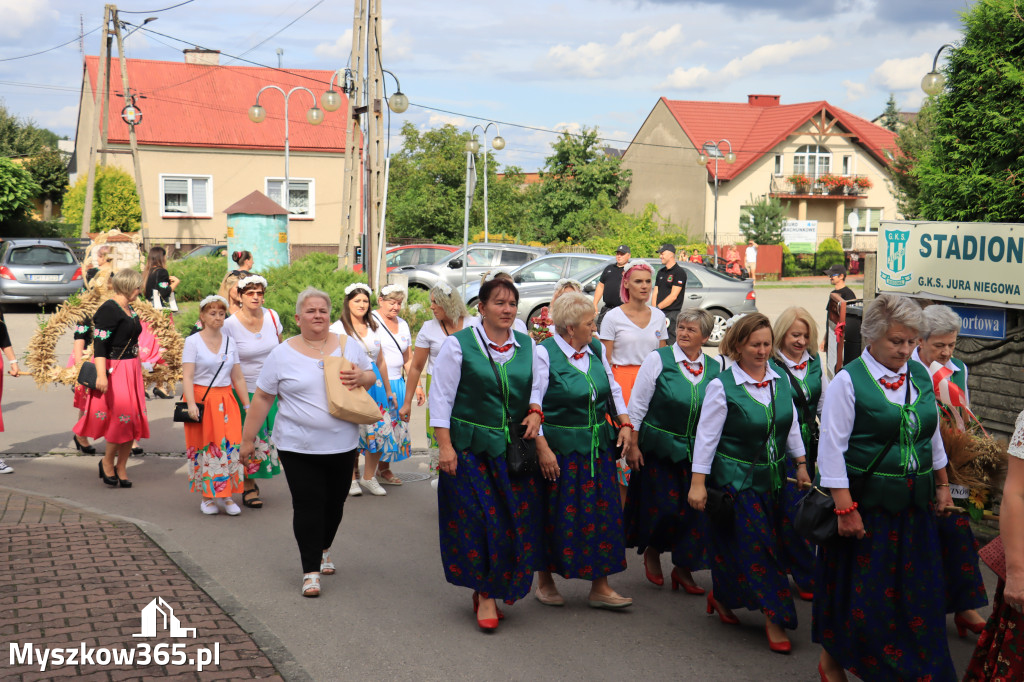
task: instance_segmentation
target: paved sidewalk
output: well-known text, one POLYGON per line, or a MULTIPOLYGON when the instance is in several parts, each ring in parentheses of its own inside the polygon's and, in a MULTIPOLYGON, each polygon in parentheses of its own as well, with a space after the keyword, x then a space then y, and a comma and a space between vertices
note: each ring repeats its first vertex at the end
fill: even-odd
POLYGON ((23 647, 30 642, 37 649, 95 648, 134 649, 137 657, 147 644, 152 650, 159 645, 183 644, 186 657, 196 657, 198 648, 219 649, 219 661, 197 674, 195 665, 102 665, 98 664, 48 666, 41 672, 40 664, 12 666, 11 650, 0 652, 0 675, 6 680, 68 679, 89 680, 142 680, 156 677, 175 680, 248 679, 284 679, 254 641, 224 610, 189 578, 149 537, 133 524, 78 511, 43 498, 0 490, 0 575, 6 576, 0 588, 0 640, 23 647), (133 637, 142 630, 141 609, 157 597, 166 600, 183 627, 196 629, 195 639, 170 638, 157 618, 157 637, 133 637))

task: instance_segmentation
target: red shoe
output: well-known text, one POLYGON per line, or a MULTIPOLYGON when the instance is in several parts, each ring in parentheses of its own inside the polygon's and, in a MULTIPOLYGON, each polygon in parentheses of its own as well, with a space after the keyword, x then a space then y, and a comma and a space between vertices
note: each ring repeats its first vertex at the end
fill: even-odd
POLYGON ((774 642, 768 633, 767 622, 766 624, 766 636, 768 640, 769 647, 772 652, 786 654, 790 653, 792 649, 791 643, 788 639, 780 642, 774 642))
MULTIPOLYGON (((473 601, 474 613, 478 613, 479 603, 479 592, 474 591, 473 596, 473 601)), ((497 616, 497 620, 502 620, 506 617, 500 608, 496 608, 497 616)))
POLYGON ((477 623, 479 628, 486 633, 492 633, 497 630, 499 622, 499 618, 494 618, 482 619, 477 616, 477 623))
POLYGON ((694 583, 688 583, 683 581, 681 577, 677 575, 677 571, 674 567, 671 576, 672 590, 675 591, 681 586, 687 594, 694 595, 702 595, 706 593, 704 589, 694 583))
POLYGON ((824 671, 821 663, 819 661, 818 667, 818 671, 822 682, 830 682, 827 676, 824 671))
POLYGON ((658 586, 664 586, 664 579, 663 575, 656 575, 650 572, 645 559, 644 564, 646 578, 652 583, 658 586))
POLYGON ((714 598, 712 592, 707 592, 707 614, 710 615, 716 612, 722 623, 733 625, 739 624, 739 620, 733 615, 726 615, 723 609, 714 598))
POLYGON ((958 613, 954 615, 954 623, 960 638, 965 638, 966 636, 965 632, 968 630, 975 634, 980 634, 983 630, 985 626, 984 622, 970 623, 958 613))

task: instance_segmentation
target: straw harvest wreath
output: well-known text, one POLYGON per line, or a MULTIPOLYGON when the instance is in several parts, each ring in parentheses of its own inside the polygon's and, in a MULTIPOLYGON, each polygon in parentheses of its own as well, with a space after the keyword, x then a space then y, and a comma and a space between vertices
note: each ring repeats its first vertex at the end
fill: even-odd
MULTIPOLYGON (((55 348, 61 337, 76 326, 91 319, 100 305, 112 296, 106 285, 110 273, 101 270, 90 283, 90 288, 77 297, 73 297, 59 307, 37 330, 27 348, 26 364, 34 376, 37 386, 43 387, 54 382, 75 387, 82 362, 92 359, 92 347, 87 347, 81 361, 72 367, 62 367, 56 360, 55 348)), ((184 342, 168 316, 164 315, 145 300, 138 298, 131 305, 142 321, 146 322, 163 350, 162 357, 165 364, 156 364, 150 370, 142 369, 145 385, 168 384, 171 391, 182 376, 181 360, 184 342)))

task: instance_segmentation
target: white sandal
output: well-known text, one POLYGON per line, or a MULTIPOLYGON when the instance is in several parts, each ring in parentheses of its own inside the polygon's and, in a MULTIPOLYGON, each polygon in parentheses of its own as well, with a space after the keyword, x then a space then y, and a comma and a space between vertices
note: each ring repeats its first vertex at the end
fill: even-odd
POLYGON ((303 597, 315 598, 320 596, 320 573, 307 573, 303 575, 303 581, 301 591, 303 597))
POLYGON ((324 550, 322 555, 321 568, 321 574, 326 575, 334 575, 336 572, 336 565, 330 560, 329 550, 324 550))

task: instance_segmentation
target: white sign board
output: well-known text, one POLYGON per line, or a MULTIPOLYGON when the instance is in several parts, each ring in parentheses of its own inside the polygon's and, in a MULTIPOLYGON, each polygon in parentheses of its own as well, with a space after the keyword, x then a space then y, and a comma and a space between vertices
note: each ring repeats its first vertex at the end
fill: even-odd
POLYGON ((816 249, 818 220, 799 220, 791 219, 786 221, 783 230, 783 241, 792 253, 814 253, 816 249))

